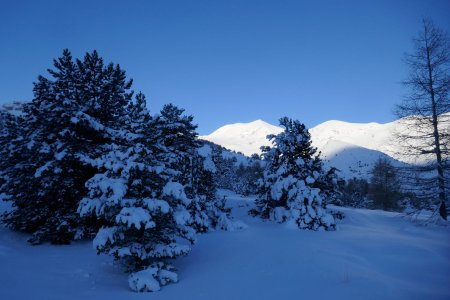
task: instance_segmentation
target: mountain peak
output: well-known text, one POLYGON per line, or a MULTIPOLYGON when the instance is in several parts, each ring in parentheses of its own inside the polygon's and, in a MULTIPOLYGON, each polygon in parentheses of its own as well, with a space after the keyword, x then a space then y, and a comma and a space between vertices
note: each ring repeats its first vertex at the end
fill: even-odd
MULTIPOLYGON (((396 157, 395 155, 397 146, 392 144, 394 131, 398 124, 396 121, 384 124, 374 123, 352 123, 336 120, 331 120, 315 126, 309 130, 312 139, 312 143, 321 153, 327 164, 338 167, 342 171, 342 175, 350 178, 354 176, 368 176, 371 168, 378 157, 387 155, 392 157, 396 157)), ((232 150, 237 151, 249 156, 254 153, 261 154, 260 146, 271 146, 270 141, 266 137, 270 134, 279 134, 283 129, 259 119, 254 121, 246 123, 238 123, 226 125, 218 129, 209 135, 199 137, 212 142, 232 150)))
POLYGON ((223 146, 224 147, 236 151, 241 152, 246 155, 249 156, 255 153, 260 154, 260 147, 264 145, 270 145, 270 141, 266 139, 266 136, 270 134, 277 134, 281 132, 282 128, 275 126, 260 119, 246 123, 239 123, 229 124, 221 127, 210 134, 205 136, 200 136, 201 139, 207 140, 223 146))
POLYGON ((247 123, 247 124, 262 125, 267 125, 274 126, 270 124, 271 123, 265 122, 265 121, 261 119, 257 119, 257 120, 247 123))

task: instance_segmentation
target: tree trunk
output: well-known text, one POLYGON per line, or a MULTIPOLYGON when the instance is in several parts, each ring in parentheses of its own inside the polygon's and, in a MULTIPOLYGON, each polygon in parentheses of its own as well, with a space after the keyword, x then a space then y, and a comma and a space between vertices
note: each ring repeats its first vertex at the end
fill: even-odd
POLYGON ((436 109, 435 94, 433 83, 433 79, 432 68, 430 60, 430 49, 428 43, 428 39, 427 32, 425 32, 426 36, 425 37, 426 46, 427 64, 429 80, 429 85, 432 108, 433 135, 434 137, 435 151, 437 163, 438 182, 438 186, 440 205, 439 212, 441 217, 445 220, 447 220, 447 217, 445 201, 446 197, 445 192, 445 186, 444 175, 440 143, 438 124, 438 117, 436 109))

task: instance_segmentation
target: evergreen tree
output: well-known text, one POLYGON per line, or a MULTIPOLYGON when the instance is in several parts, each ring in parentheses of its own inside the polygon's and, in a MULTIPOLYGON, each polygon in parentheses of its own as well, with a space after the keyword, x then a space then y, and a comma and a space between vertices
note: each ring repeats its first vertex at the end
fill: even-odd
POLYGON ((386 159, 380 158, 375 164, 372 170, 372 175, 369 187, 369 191, 368 195, 369 199, 373 201, 374 208, 379 208, 385 210, 392 210, 398 208, 398 202, 401 196, 400 185, 395 167, 386 159))
POLYGON ((337 174, 337 168, 332 167, 326 171, 322 169, 321 174, 312 186, 321 190, 324 200, 327 204, 342 205, 342 194, 339 189, 339 184, 340 179, 337 174))
POLYGON ((216 169, 214 173, 214 180, 219 188, 231 190, 239 194, 245 195, 256 194, 258 187, 258 182, 261 177, 262 179, 263 167, 263 163, 258 155, 256 153, 249 158, 239 153, 232 151, 210 142, 204 141, 211 149, 211 157, 216 169))
POLYGON ((322 162, 316 153, 316 149, 312 147, 310 135, 303 124, 286 117, 280 119, 280 125, 286 129, 278 135, 269 135, 268 138, 272 141, 273 147, 262 147, 264 157, 266 165, 260 191, 256 203, 258 208, 252 212, 264 218, 281 222, 289 221, 302 229, 316 229, 335 230, 334 218, 325 211, 325 191, 315 186, 322 173, 322 162))
POLYGON ((178 171, 177 181, 186 186, 186 191, 189 196, 193 197, 195 188, 194 186, 193 169, 194 159, 197 155, 197 150, 200 146, 200 142, 196 139, 198 135, 196 131, 197 126, 193 124, 193 116, 189 115, 184 115, 184 109, 178 107, 172 104, 166 104, 162 109, 160 114, 155 117, 154 125, 162 145, 170 155, 165 158, 171 161, 165 162, 172 168, 178 171))
POLYGON ((132 273, 129 278, 130 288, 139 291, 155 291, 166 283, 176 281, 177 277, 167 260, 188 253, 196 231, 206 231, 213 227, 227 229, 240 228, 242 224, 231 220, 222 200, 216 199, 213 177, 215 167, 210 155, 204 155, 191 116, 183 116, 183 110, 171 105, 165 106, 160 115, 152 117, 147 110, 145 96, 139 92, 134 99, 130 81, 126 80, 125 72, 113 64, 105 65, 96 52, 86 54, 83 60, 73 60, 69 51, 65 50, 62 57, 55 60, 50 79, 40 76, 35 84, 33 101, 24 107, 25 117, 15 119, 8 115, 1 115, 2 129, 0 133, 1 155, 9 159, 1 162, 0 190, 13 204, 14 210, 4 215, 3 221, 12 228, 33 233, 30 242, 67 243, 78 237, 95 235, 94 244, 97 251, 111 254, 132 273))
POLYGON ((240 221, 236 221, 231 218, 231 209, 226 207, 226 203, 225 198, 218 198, 216 194, 216 185, 215 176, 218 171, 218 169, 213 160, 213 147, 208 143, 204 143, 204 145, 198 149, 197 163, 194 164, 194 171, 196 183, 197 196, 195 203, 194 201, 195 207, 191 207, 196 225, 197 230, 200 232, 206 232, 211 228, 227 230, 233 230, 245 228, 247 226, 240 221))
POLYGON ((224 189, 235 190, 234 186, 240 179, 236 177, 236 172, 237 168, 236 166, 237 160, 234 156, 229 157, 226 155, 229 150, 226 149, 216 144, 210 143, 210 146, 212 150, 211 155, 214 163, 216 167, 216 171, 214 175, 214 180, 220 188, 224 189))
POLYGON ((240 194, 245 195, 243 196, 253 195, 257 193, 259 188, 258 183, 263 177, 263 169, 261 161, 258 159, 253 158, 249 160, 249 165, 245 165, 241 163, 235 171, 235 176, 233 176, 239 180, 234 181, 233 187, 233 191, 240 194))
POLYGON ((343 203, 344 206, 349 206, 359 208, 368 208, 373 206, 367 198, 369 188, 369 184, 366 179, 358 178, 353 178, 342 184, 341 190, 343 203))
POLYGON ((101 228, 94 240, 94 245, 98 252, 111 254, 125 266, 126 270, 132 272, 129 278, 130 288, 137 291, 156 291, 164 284, 177 281, 177 277, 167 260, 188 253, 190 249, 189 244, 194 242, 195 231, 187 208, 192 200, 186 196, 183 185, 176 181, 178 172, 169 166, 173 157, 159 138, 159 132, 155 130, 154 121, 147 112, 143 94, 138 94, 135 103, 130 105, 129 109, 131 117, 126 128, 127 132, 115 141, 108 152, 94 162, 101 172, 94 175, 86 184, 89 190, 88 196, 81 201, 79 211, 82 216, 93 215, 104 220, 105 226, 101 228))
POLYGON ((83 217, 94 216, 105 224, 94 238, 94 245, 98 252, 111 254, 130 272, 129 281, 130 288, 137 291, 157 291, 161 286, 178 280, 168 260, 190 252, 190 244, 194 242, 195 233, 207 231, 213 226, 223 228, 226 221, 231 222, 226 213, 214 196, 216 188, 208 189, 204 184, 210 182, 212 169, 207 168, 207 157, 201 157, 191 117, 185 118, 182 114, 183 110, 172 105, 164 106, 162 114, 152 117, 147 110, 145 98, 142 94, 137 94, 135 101, 127 106, 128 116, 126 124, 102 156, 90 162, 99 171, 85 183, 90 193, 80 203, 79 212, 83 217))
POLYGON ((192 217, 191 224, 195 228, 197 232, 206 232, 213 228, 218 228, 228 230, 235 229, 237 223, 231 220, 230 213, 230 209, 226 209, 224 199, 217 199, 216 194, 216 183, 214 180, 214 175, 217 169, 211 158, 211 152, 209 147, 202 144, 197 138, 198 135, 196 131, 197 126, 193 124, 193 117, 189 115, 184 115, 184 110, 172 104, 169 104, 164 106, 159 115, 156 116, 153 123, 161 144, 167 153, 163 161, 172 169, 177 173, 174 179, 182 185, 187 196, 191 200, 188 209, 192 217))
POLYGON ((3 221, 11 228, 32 233, 31 243, 36 244, 46 241, 54 243, 67 243, 77 237, 90 236, 96 232, 98 227, 97 221, 90 219, 81 219, 77 213, 78 202, 88 193, 84 183, 97 172, 91 161, 103 153, 105 147, 120 133, 120 128, 125 125, 126 108, 133 95, 129 91, 132 81, 127 81, 123 70, 112 64, 105 66, 96 51, 86 54, 83 60, 73 60, 69 50, 64 50, 63 55, 54 61, 54 69, 49 69, 51 79, 40 76, 34 86, 34 97, 31 103, 25 105, 20 139, 12 140, 9 144, 11 151, 10 156, 14 158, 4 170, 9 179, 2 187, 2 192, 9 194, 15 210, 4 215, 3 221))
POLYGON ((207 199, 216 199, 217 186, 214 179, 214 175, 217 171, 216 165, 212 162, 210 147, 203 145, 197 149, 191 161, 191 168, 190 173, 191 179, 189 180, 190 184, 189 190, 193 190, 192 191, 194 195, 201 196, 207 199))
MULTIPOLYGON (((10 155, 13 148, 13 143, 16 143, 20 135, 20 128, 21 118, 13 115, 0 109, 0 191, 6 192, 1 188, 3 184, 4 184, 10 180, 8 176, 5 171, 9 165, 14 164, 15 158, 10 155)), ((0 192, 0 199, 10 197, 5 193, 3 195, 0 192)))

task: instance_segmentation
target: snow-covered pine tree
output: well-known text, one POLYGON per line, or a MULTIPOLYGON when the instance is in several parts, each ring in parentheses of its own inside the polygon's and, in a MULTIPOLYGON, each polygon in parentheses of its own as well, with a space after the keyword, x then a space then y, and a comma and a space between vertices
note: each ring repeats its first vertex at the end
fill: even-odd
POLYGON ((253 195, 257 193, 259 188, 258 183, 262 178, 263 174, 263 170, 262 162, 258 159, 252 158, 248 161, 248 165, 240 164, 235 171, 235 177, 239 179, 235 181, 233 185, 233 189, 236 193, 244 195, 244 196, 253 195))
POLYGON ((21 120, 20 117, 13 115, 6 111, 0 110, 0 199, 9 197, 2 188, 2 185, 9 181, 9 177, 11 174, 8 175, 5 171, 10 166, 15 164, 16 162, 15 158, 10 155, 13 148, 13 144, 18 142, 17 138, 22 135, 20 133, 21 126, 19 124, 21 120))
POLYGON ((108 225, 101 228, 94 240, 94 245, 98 252, 111 254, 131 272, 129 279, 130 288, 136 291, 155 291, 160 289, 161 285, 177 281, 177 277, 167 260, 188 253, 195 234, 190 214, 187 208, 192 201, 186 196, 183 185, 176 181, 180 172, 168 166, 173 158, 172 153, 168 152, 162 141, 146 108, 145 99, 142 94, 137 94, 136 103, 130 105, 130 119, 124 130, 128 131, 110 145, 110 151, 92 163, 103 172, 94 175, 86 184, 90 194, 80 202, 79 211, 82 216, 94 214, 108 225))
POLYGON ((272 143, 272 147, 267 146, 262 148, 266 165, 259 195, 256 201, 257 207, 252 213, 267 219, 274 220, 278 222, 290 222, 302 229, 316 229, 335 230, 335 221, 331 214, 326 213, 324 197, 326 193, 318 187, 316 182, 322 176, 322 162, 316 152, 316 148, 312 147, 310 135, 304 125, 298 121, 283 117, 280 121, 280 125, 284 127, 284 131, 278 135, 268 135, 272 143))
POLYGON ((193 197, 194 192, 192 172, 193 159, 196 154, 200 144, 197 138, 198 135, 196 131, 197 126, 193 122, 193 116, 184 114, 184 109, 178 107, 172 104, 164 105, 159 115, 156 115, 153 122, 155 131, 161 144, 165 149, 167 153, 165 163, 173 169, 179 171, 177 181, 186 186, 186 191, 189 197, 193 197))
POLYGON ((193 157, 191 167, 191 178, 190 180, 192 188, 191 188, 195 195, 199 195, 204 197, 207 199, 216 199, 217 185, 214 179, 214 174, 218 171, 212 159, 212 153, 211 149, 208 145, 204 144, 195 150, 197 151, 193 157))
POLYGON ((342 200, 343 196, 341 190, 340 192, 339 184, 343 179, 339 178, 337 171, 338 170, 334 167, 329 168, 331 169, 325 170, 322 165, 322 170, 321 174, 314 184, 314 186, 320 189, 326 204, 332 204, 340 206, 344 204, 342 200))
POLYGON ((343 202, 343 206, 348 206, 358 208, 369 208, 374 206, 367 197, 369 189, 369 184, 367 180, 363 178, 357 178, 355 177, 350 179, 345 182, 342 182, 340 188, 342 196, 341 198, 343 202))
MULTIPOLYGON (((18 117, 17 117, 6 111, 0 110, 0 141, 1 145, 7 145, 9 141, 17 137, 17 131, 19 130, 18 121, 18 117)), ((0 150, 1 151, 7 151, 3 146, 0 150)))
POLYGON ((206 232, 213 228, 218 228, 226 230, 236 229, 242 227, 242 224, 231 220, 230 213, 230 209, 226 209, 224 200, 216 198, 216 183, 214 179, 216 168, 211 159, 211 154, 208 146, 204 146, 197 138, 198 135, 196 131, 197 126, 193 124, 193 116, 184 114, 184 109, 178 107, 172 104, 167 104, 154 119, 153 125, 159 141, 167 153, 162 160, 166 165, 178 172, 174 180, 182 185, 188 198, 191 200, 188 209, 192 217, 192 224, 197 232, 206 232))
POLYGON ((399 208, 399 203, 402 197, 401 186, 398 176, 397 170, 388 159, 380 157, 375 163, 371 172, 372 174, 368 190, 368 198, 372 201, 374 209, 395 210, 399 208))
POLYGON ((235 157, 226 157, 224 154, 227 150, 219 145, 211 143, 209 143, 212 150, 212 159, 215 165, 217 170, 214 175, 214 179, 217 184, 219 188, 225 189, 234 190, 233 187, 235 183, 240 179, 236 177, 236 172, 237 166, 236 168, 237 161, 235 157))
POLYGON ((49 70, 51 78, 40 76, 34 86, 34 99, 24 107, 24 119, 22 126, 22 136, 10 144, 12 148, 10 154, 16 161, 8 166, 5 171, 10 180, 2 186, 2 191, 11 195, 14 210, 4 216, 3 221, 11 228, 32 233, 31 243, 35 244, 47 241, 54 243, 67 243, 76 237, 88 236, 97 231, 98 225, 96 220, 80 218, 77 212, 78 203, 86 194, 85 182, 96 173, 96 169, 89 162, 99 156, 104 150, 104 146, 110 143, 123 125, 126 107, 132 96, 130 90, 131 82, 126 80, 125 73, 119 66, 110 65, 105 66, 96 51, 86 54, 83 60, 73 61, 70 51, 64 50, 63 55, 54 61, 54 69, 49 70))
POLYGON ((237 230, 246 228, 246 225, 240 221, 231 219, 231 208, 226 208, 226 198, 219 198, 216 194, 216 187, 215 174, 219 171, 213 161, 213 150, 210 144, 205 142, 197 151, 198 155, 194 158, 193 169, 194 190, 197 191, 195 201, 191 204, 190 209, 193 216, 194 224, 198 232, 205 232, 212 228, 226 230, 237 230))

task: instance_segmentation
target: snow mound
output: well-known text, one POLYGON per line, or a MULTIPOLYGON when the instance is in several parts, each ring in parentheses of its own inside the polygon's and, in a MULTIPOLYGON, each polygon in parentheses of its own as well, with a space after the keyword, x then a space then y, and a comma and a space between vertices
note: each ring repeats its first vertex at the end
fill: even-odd
POLYGON ((139 292, 152 292, 161 290, 161 285, 165 285, 172 282, 177 282, 178 278, 177 274, 167 269, 165 269, 163 264, 158 263, 152 265, 144 270, 130 274, 128 279, 129 287, 133 290, 139 292))

